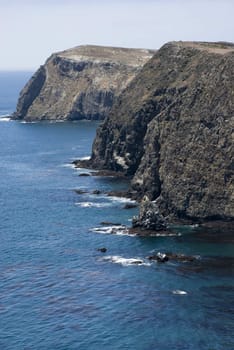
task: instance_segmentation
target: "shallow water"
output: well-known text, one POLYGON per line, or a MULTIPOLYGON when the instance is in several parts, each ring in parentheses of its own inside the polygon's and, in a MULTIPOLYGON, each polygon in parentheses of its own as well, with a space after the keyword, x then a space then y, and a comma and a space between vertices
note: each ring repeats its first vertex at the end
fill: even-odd
MULTIPOLYGON (((103 221, 130 225, 131 217, 137 213, 137 209, 124 209, 125 199, 105 196, 106 191, 126 188, 127 183, 119 179, 93 176, 83 177, 78 175, 85 170, 74 169, 71 165, 72 159, 90 156, 92 143, 97 125, 93 122, 63 123, 42 123, 28 124, 4 120, 0 124, 0 155, 1 159, 0 176, 0 240, 1 244, 0 265, 0 349, 9 350, 27 349, 60 350, 124 349, 139 350, 159 349, 170 350, 230 350, 234 348, 233 337, 233 307, 234 303, 233 268, 233 236, 230 231, 218 232, 192 227, 176 227, 174 237, 136 237, 127 235, 126 228, 109 224, 101 225, 103 221), (159 252, 169 251, 197 256, 197 260, 191 263, 173 262, 162 264, 147 260, 147 256, 159 252), (102 195, 91 194, 96 189, 102 190, 102 195), (102 247, 108 248, 105 254, 96 250, 102 247), (74 189, 81 189, 88 193, 77 194, 74 189)), ((14 106, 9 104, 6 112, 11 112, 14 106)), ((6 111, 5 105, 0 114, 6 111)))

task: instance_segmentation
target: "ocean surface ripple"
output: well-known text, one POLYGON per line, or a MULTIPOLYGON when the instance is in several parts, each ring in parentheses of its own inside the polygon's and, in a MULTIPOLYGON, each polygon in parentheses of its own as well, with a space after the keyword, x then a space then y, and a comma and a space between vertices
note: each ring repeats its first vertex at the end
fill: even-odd
MULTIPOLYGON (((137 214, 137 208, 124 209, 127 200, 92 194, 98 189, 103 193, 115 190, 123 190, 129 184, 119 179, 90 176, 80 177, 79 171, 70 166, 73 159, 90 156, 92 142, 98 124, 93 122, 65 123, 31 123, 10 122, 6 119, 0 125, 1 182, 0 187, 0 239, 1 243, 0 266, 0 350, 78 350, 109 349, 148 350, 152 349, 177 350, 230 350, 234 349, 233 336, 233 309, 234 301, 233 268, 234 256, 231 232, 217 232, 213 236, 206 230, 194 227, 176 227, 174 236, 142 237, 129 235, 127 229, 131 224, 131 217, 137 214), (155 253, 168 251, 200 257, 193 262, 179 262, 171 261, 161 264, 146 258, 155 253), (82 189, 78 195, 75 189, 82 189), (101 251, 102 246, 106 248, 106 252, 101 251)), ((1 115, 8 109, 4 106, 1 115)))

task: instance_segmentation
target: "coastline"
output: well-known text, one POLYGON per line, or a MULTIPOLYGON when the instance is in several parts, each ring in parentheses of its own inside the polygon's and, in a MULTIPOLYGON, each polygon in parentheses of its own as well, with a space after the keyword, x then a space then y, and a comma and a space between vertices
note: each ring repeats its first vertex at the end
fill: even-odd
MULTIPOLYGON (((165 219, 166 225, 164 229, 161 229, 161 225, 157 230, 151 229, 147 229, 141 226, 137 227, 132 224, 132 226, 128 228, 129 234, 144 237, 150 237, 163 235, 165 236, 169 236, 174 232, 174 227, 179 226, 199 228, 207 229, 215 232, 219 230, 228 230, 234 233, 234 218, 209 218, 205 219, 199 218, 178 218, 174 217, 170 218, 169 217, 165 219)), ((139 207, 142 205, 142 199, 136 191, 132 190, 130 182, 133 177, 125 174, 121 172, 98 168, 92 164, 92 159, 91 158, 87 159, 78 159, 74 160, 71 164, 76 168, 90 170, 89 176, 112 177, 117 179, 126 180, 129 184, 129 189, 122 191, 111 191, 108 193, 104 193, 108 196, 113 196, 125 198, 130 199, 137 202, 139 207)), ((82 176, 86 176, 86 172, 79 175, 82 176)), ((96 189, 96 193, 99 194, 100 189, 96 189)), ((134 220, 134 216, 132 219, 134 220)))

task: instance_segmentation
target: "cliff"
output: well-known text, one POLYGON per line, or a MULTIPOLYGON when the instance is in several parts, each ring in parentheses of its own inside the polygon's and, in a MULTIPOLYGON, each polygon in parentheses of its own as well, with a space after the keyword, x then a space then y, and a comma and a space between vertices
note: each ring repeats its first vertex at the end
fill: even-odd
POLYGON ((111 115, 107 117, 102 126, 98 129, 92 152, 91 165, 97 168, 103 168, 121 172, 132 177, 132 192, 139 198, 145 197, 137 225, 145 226, 144 219, 150 220, 151 214, 156 211, 172 220, 176 218, 193 220, 224 219, 234 219, 234 187, 233 183, 234 165, 233 129, 234 125, 234 45, 226 43, 173 42, 165 45, 149 60, 120 96, 114 105, 111 115))
POLYGON ((39 120, 59 120, 98 119, 102 119, 107 116, 112 106, 114 100, 139 71, 144 64, 151 58, 154 52, 150 50, 92 46, 81 46, 54 54, 38 70, 32 77, 21 92, 18 102, 17 109, 13 116, 16 119, 23 119, 28 121, 39 120))

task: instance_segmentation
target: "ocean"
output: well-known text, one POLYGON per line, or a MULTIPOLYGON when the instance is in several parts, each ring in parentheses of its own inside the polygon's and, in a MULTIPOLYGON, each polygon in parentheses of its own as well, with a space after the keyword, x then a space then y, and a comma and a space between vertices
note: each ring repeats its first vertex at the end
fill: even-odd
POLYGON ((72 166, 73 159, 89 157, 98 122, 26 123, 10 120, 5 116, 14 112, 19 92, 32 72, 0 72, 0 243, 0 350, 7 350, 208 350, 233 350, 233 307, 234 303, 233 266, 234 256, 233 233, 230 229, 213 230, 190 226, 176 226, 171 236, 141 237, 129 235, 126 227, 131 226, 131 217, 139 212, 137 208, 125 209, 128 199, 107 195, 108 191, 127 189, 128 181, 113 177, 91 176, 78 176, 82 173, 90 174, 90 170, 76 169, 72 166), (171 261, 160 263, 147 259, 150 255, 167 251, 195 256, 195 262, 171 261), (104 247, 108 250, 104 253, 97 249, 104 247))

